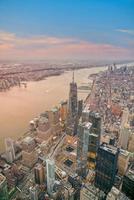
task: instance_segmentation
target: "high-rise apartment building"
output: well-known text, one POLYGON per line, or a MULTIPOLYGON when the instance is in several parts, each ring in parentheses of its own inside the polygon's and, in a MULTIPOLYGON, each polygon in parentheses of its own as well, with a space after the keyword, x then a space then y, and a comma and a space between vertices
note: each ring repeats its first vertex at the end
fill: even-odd
POLYGON ((131 133, 129 129, 129 125, 127 124, 124 125, 124 126, 120 131, 119 144, 122 149, 127 150, 128 148, 129 139, 131 134, 131 133))
POLYGON ((101 190, 102 190, 106 193, 108 193, 111 189, 114 183, 116 174, 117 174, 117 166, 119 151, 117 148, 109 145, 102 144, 98 149, 97 156, 96 165, 95 186, 97 187, 101 190))
POLYGON ((45 180, 45 170, 43 165, 38 163, 39 164, 36 164, 35 168, 34 166, 34 171, 35 183, 38 184, 44 184, 45 180))
POLYGON ((120 149, 120 151, 118 159, 118 173, 122 176, 124 176, 127 170, 129 162, 129 158, 130 158, 129 152, 122 149, 120 149))
POLYGON ((134 133, 131 133, 128 144, 128 151, 132 153, 134 152, 134 133))
POLYGON ((55 164, 54 160, 50 160, 48 159, 46 160, 47 174, 47 188, 48 194, 50 194, 51 195, 53 191, 54 181, 55 183, 55 164))
POLYGON ((128 120, 129 116, 129 112, 128 108, 125 108, 123 111, 121 122, 121 125, 119 139, 119 143, 120 147, 124 149, 125 150, 127 150, 128 142, 130 135, 128 120))

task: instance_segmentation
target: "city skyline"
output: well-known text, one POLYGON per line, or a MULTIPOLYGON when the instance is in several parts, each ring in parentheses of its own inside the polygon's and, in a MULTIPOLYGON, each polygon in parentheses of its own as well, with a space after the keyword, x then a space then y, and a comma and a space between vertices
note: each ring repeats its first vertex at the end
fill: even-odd
POLYGON ((22 1, 12 0, 14 1, 2 0, 0 4, 0 60, 26 60, 30 59, 34 60, 47 59, 86 59, 93 63, 99 60, 100 62, 128 60, 132 60, 134 53, 134 13, 133 15, 134 3, 132 0, 122 0, 114 1, 116 0, 109 1, 103 0, 100 2, 99 0, 91 1, 82 1, 78 0, 77 2, 72 0, 65 1, 57 0, 59 1, 50 0, 42 1, 44 0, 35 1, 37 0, 22 1))

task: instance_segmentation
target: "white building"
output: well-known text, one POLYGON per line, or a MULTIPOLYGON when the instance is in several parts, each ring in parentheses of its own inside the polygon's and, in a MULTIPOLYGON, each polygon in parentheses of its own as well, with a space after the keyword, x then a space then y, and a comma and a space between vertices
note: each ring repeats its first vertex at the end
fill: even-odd
POLYGON ((125 109, 124 109, 121 122, 120 133, 119 140, 119 144, 122 149, 127 150, 128 144, 129 139, 130 135, 128 120, 129 116, 129 112, 127 108, 125 109))
POLYGON ((50 160, 48 159, 46 160, 47 172, 47 188, 48 194, 50 194, 51 195, 53 191, 53 188, 55 180, 55 164, 54 160, 50 160))
POLYGON ((7 162, 12 163, 15 159, 15 145, 14 140, 13 140, 10 138, 6 138, 5 140, 6 154, 6 158, 7 162))

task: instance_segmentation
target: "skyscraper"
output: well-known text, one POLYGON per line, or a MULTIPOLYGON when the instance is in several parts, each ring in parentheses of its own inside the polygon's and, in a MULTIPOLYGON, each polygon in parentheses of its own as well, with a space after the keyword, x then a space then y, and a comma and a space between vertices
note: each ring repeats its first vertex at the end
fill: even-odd
POLYGON ((78 174, 84 177, 86 176, 87 166, 87 157, 89 140, 89 136, 92 124, 88 122, 80 122, 78 126, 78 134, 77 151, 77 158, 78 170, 78 174))
POLYGON ((123 111, 121 122, 121 125, 119 139, 119 143, 120 147, 126 150, 127 150, 128 142, 130 135, 128 120, 129 116, 129 112, 128 108, 125 108, 123 111))
POLYGON ((60 117, 61 121, 65 122, 67 118, 67 101, 62 101, 60 104, 60 117))
POLYGON ((67 101, 62 101, 60 104, 60 122, 63 132, 65 130, 67 121, 68 110, 68 106, 67 101))
POLYGON ((72 118, 76 116, 77 112, 77 85, 75 81, 74 83, 74 73, 73 71, 73 75, 72 82, 70 84, 69 99, 69 113, 72 118))
POLYGON ((0 175, 0 200, 8 200, 8 195, 7 184, 6 177, 1 174, 0 175))
POLYGON ((125 124, 123 128, 120 130, 119 145, 120 145, 122 149, 127 150, 128 148, 129 139, 131 134, 131 131, 129 129, 129 125, 127 124, 125 124))
POLYGON ((91 169, 95 169, 97 153, 98 148, 100 143, 101 129, 101 118, 99 114, 100 113, 92 112, 86 107, 85 107, 82 113, 82 121, 85 122, 90 122, 92 124, 91 129, 89 134, 88 151, 88 167, 91 169))
POLYGON ((58 107, 56 107, 52 108, 49 112, 48 110, 48 117, 52 131, 53 133, 58 135, 61 131, 60 123, 59 119, 60 121, 60 111, 58 107))
POLYGON ((120 149, 120 151, 118 159, 118 174, 121 174, 119 175, 124 176, 127 170, 129 165, 130 153, 122 149, 120 149))
POLYGON ((14 140, 13 140, 10 138, 6 138, 5 140, 6 154, 6 158, 7 162, 12 163, 15 159, 15 147, 14 140))
POLYGON ((73 71, 73 75, 72 82, 70 84, 69 97, 68 110, 67 125, 66 133, 70 135, 75 135, 77 134, 78 118, 77 99, 77 85, 75 81, 74 83, 74 73, 73 71))
POLYGON ((95 186, 102 190, 106 193, 108 193, 111 189, 114 183, 116 174, 117 172, 117 164, 119 152, 119 151, 120 150, 115 147, 108 145, 103 144, 99 147, 97 155, 96 169, 95 182, 95 186))
POLYGON ((78 117, 80 118, 82 114, 83 106, 83 100, 79 100, 78 103, 78 117))
POLYGON ((35 141, 32 137, 28 136, 27 137, 23 139, 22 144, 22 158, 23 164, 31 168, 37 161, 38 158, 37 153, 35 149, 36 145, 35 141))
POLYGON ((50 194, 51 195, 53 191, 53 188, 55 180, 55 164, 54 160, 50 160, 48 159, 46 160, 47 172, 47 188, 48 194, 50 194))
POLYGON ((97 152, 98 149, 100 144, 101 128, 101 118, 99 114, 100 113, 93 112, 89 112, 89 122, 93 123, 92 124, 91 131, 89 137, 88 153, 88 167, 91 169, 95 169, 96 162, 97 152))
POLYGON ((45 172, 44 168, 42 164, 37 164, 34 168, 34 169, 35 183, 38 184, 44 184, 45 180, 45 172))

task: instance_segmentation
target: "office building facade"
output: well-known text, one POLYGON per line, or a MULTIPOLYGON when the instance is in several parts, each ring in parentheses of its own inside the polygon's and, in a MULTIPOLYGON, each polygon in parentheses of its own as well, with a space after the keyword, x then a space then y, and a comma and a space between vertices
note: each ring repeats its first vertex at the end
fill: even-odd
POLYGON ((134 199, 134 170, 132 169, 130 169, 123 178, 122 191, 124 193, 131 199, 134 199))
POLYGON ((86 108, 85 108, 82 113, 82 121, 87 121, 91 123, 92 124, 89 136, 88 153, 88 165, 89 169, 95 169, 97 153, 98 148, 100 144, 101 130, 101 118, 99 114, 100 113, 93 112, 89 112, 91 111, 86 108))
POLYGON ((45 183, 45 170, 43 165, 42 164, 38 164, 34 167, 34 171, 35 183, 40 185, 45 183))
POLYGON ((87 155, 88 151, 89 137, 90 132, 92 124, 88 122, 80 122, 78 126, 78 133, 77 150, 77 160, 78 170, 78 174, 84 177, 86 176, 87 166, 87 155))
POLYGON ((103 144, 98 148, 96 164, 96 170, 95 168, 96 173, 95 178, 95 186, 102 190, 106 193, 108 193, 111 189, 114 183, 116 174, 117 174, 117 166, 119 151, 120 150, 112 146, 103 144))
POLYGON ((55 164, 54 160, 47 159, 46 161, 47 171, 47 190, 49 195, 51 195, 53 191, 53 188, 55 180, 55 164))
POLYGON ((77 100, 78 102, 77 93, 77 85, 75 81, 74 83, 74 73, 73 71, 73 75, 72 82, 70 84, 69 99, 69 113, 72 118, 76 116, 77 112, 77 100))

